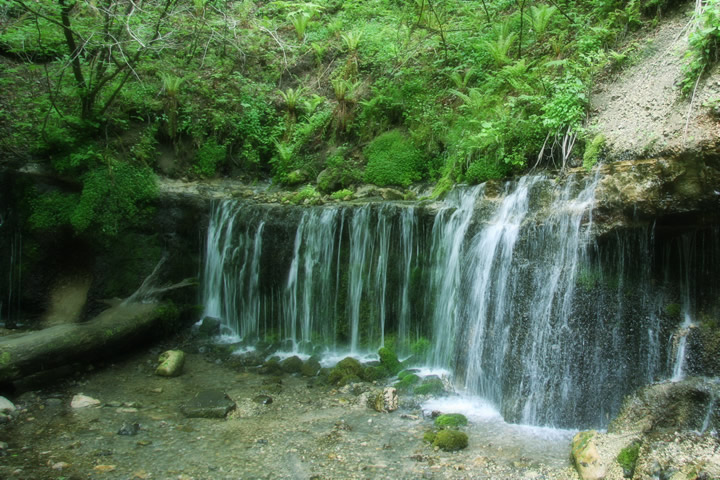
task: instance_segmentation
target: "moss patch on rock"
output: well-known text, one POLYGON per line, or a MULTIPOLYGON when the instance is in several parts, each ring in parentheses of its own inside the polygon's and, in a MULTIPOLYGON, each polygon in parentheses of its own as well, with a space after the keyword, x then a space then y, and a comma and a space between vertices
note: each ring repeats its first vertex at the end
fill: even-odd
POLYGON ((452 428, 456 428, 467 425, 468 421, 466 417, 462 414, 452 413, 454 414, 443 414, 439 416, 435 419, 435 426, 443 429, 452 428))
POLYGON ((457 451, 466 448, 468 445, 468 437, 466 433, 455 430, 441 430, 436 435, 433 441, 433 446, 445 451, 457 451))
POLYGON ((381 365, 387 369, 391 373, 389 374, 395 375, 402 370, 402 366, 399 360, 395 351, 390 348, 386 347, 382 347, 378 350, 378 354, 380 358, 381 365))

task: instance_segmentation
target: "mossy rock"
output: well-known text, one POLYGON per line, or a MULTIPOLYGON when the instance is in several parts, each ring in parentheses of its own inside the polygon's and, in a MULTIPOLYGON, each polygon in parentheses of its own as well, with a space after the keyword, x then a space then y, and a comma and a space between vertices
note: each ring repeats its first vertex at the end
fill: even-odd
POLYGON ((420 381, 420 377, 412 373, 406 375, 395 385, 398 389, 406 391, 410 390, 412 387, 420 381))
POLYGON ((443 414, 439 416, 435 419, 435 426, 443 429, 452 428, 456 428, 467 425, 468 421, 466 417, 462 414, 452 413, 454 414, 443 414))
POLYGON ((313 377, 317 375, 320 371, 322 369, 321 365, 319 361, 316 357, 311 357, 303 363, 300 372, 304 376, 309 377, 313 377))
POLYGON ((381 365, 385 367, 392 375, 395 375, 402 370, 402 366, 398 358, 396 353, 391 349, 387 347, 381 347, 378 352, 380 359, 381 365))
MULTIPOLYGON (((332 385, 337 385, 346 377, 352 376, 357 378, 357 382, 362 382, 361 377, 364 373, 364 368, 360 362, 356 359, 351 357, 347 357, 340 361, 330 372, 328 376, 328 383, 332 385)), ((344 383, 340 386, 347 384, 348 383, 344 383)))
POLYGON ((342 387, 350 384, 357 383, 361 383, 364 381, 358 376, 353 374, 349 374, 342 377, 337 383, 338 386, 342 387))
POLYGON ((445 392, 445 388, 442 380, 436 377, 426 377, 420 385, 415 386, 414 393, 418 395, 437 395, 441 394, 445 392))
POLYGON ((259 368, 258 373, 266 375, 278 375, 283 371, 278 358, 277 357, 273 357, 268 360, 259 368))
POLYGON ((390 376, 390 374, 384 366, 379 365, 377 366, 369 366, 365 369, 363 373, 363 377, 366 381, 370 382, 386 378, 390 376))
POLYGON ((466 448, 468 445, 468 437, 466 433, 455 430, 449 430, 442 430, 437 433, 433 441, 433 446, 445 451, 457 451, 466 448))
POLYGON ((434 442, 437 435, 437 432, 434 430, 429 430, 424 433, 423 437, 423 441, 424 441, 431 444, 434 442))
POLYGON ((302 369, 303 365, 303 361, 297 356, 293 356, 287 358, 280 362, 280 366, 284 372, 292 374, 293 373, 300 373, 302 369))
POLYGON ((634 442, 621 450, 617 457, 617 461, 623 469, 624 478, 632 478, 636 467, 640 449, 640 443, 634 442))

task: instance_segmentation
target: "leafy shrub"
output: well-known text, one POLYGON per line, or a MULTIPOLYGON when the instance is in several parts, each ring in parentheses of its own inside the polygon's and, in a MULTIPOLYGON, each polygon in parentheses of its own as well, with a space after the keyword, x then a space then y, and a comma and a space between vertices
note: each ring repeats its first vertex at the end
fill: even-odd
POLYGON ((331 198, 335 200, 345 200, 352 196, 353 195, 353 191, 348 189, 341 189, 331 194, 331 198))
POLYGON ((365 148, 364 153, 368 161, 365 172, 365 181, 381 186, 396 185, 408 187, 413 181, 421 180, 420 169, 423 158, 422 154, 402 132, 394 130, 380 135, 365 148))
POLYGON ((29 201, 31 209, 29 220, 31 228, 39 230, 49 230, 61 227, 70 224, 70 217, 78 201, 79 196, 75 194, 69 194, 56 191, 52 191, 42 194, 33 191, 32 197, 29 201))
POLYGON ((201 177, 206 178, 214 176, 219 165, 224 162, 227 154, 227 146, 218 144, 214 138, 210 138, 204 143, 196 153, 192 172, 201 177))
POLYGON ((493 179, 501 179, 509 173, 508 165, 484 159, 479 159, 470 164, 465 174, 464 178, 467 183, 476 184, 484 182, 493 179))
POLYGON ((310 200, 321 197, 315 188, 311 185, 306 185, 297 192, 290 197, 290 201, 297 205, 304 203, 306 200, 310 200))

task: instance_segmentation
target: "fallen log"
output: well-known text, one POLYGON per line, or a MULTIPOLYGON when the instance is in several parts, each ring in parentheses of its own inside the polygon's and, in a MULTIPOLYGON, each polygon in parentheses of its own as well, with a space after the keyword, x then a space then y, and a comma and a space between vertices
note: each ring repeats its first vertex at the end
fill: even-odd
POLYGON ((179 316, 178 310, 172 303, 127 303, 123 303, 104 311, 89 322, 58 325, 37 331, 0 337, 0 383, 11 382, 32 374, 81 360, 108 357, 131 345, 143 342, 161 332, 167 333, 177 321, 179 316))

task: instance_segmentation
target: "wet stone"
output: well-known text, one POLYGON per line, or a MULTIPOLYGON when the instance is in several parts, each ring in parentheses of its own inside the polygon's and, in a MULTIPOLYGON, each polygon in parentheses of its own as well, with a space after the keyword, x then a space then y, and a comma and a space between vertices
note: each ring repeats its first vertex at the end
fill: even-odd
POLYGON ((253 401, 256 403, 263 405, 268 405, 273 403, 273 399, 270 396, 266 395, 258 395, 254 397, 253 396, 253 401))
POLYGON ((16 409, 15 405, 10 401, 7 398, 0 396, 0 413, 7 413, 15 411, 16 409))
POLYGON ((118 431, 118 435, 131 436, 137 435, 140 429, 140 423, 123 423, 118 431))
POLYGON ((180 407, 182 413, 189 418, 225 418, 228 413, 235 408, 235 403, 223 392, 219 390, 206 390, 198 393, 190 400, 180 407))

